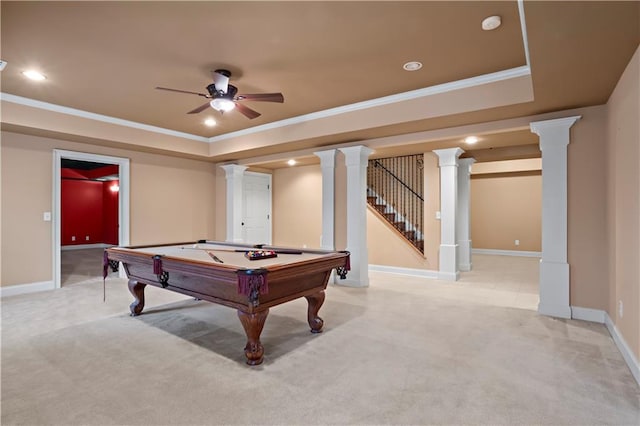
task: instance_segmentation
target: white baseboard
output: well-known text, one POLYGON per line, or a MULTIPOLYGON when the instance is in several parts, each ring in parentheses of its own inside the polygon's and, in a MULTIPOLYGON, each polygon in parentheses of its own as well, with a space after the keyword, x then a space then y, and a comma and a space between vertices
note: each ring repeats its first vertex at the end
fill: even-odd
POLYGON ((632 374, 639 386, 640 386, 640 364, 634 353, 631 350, 610 317, 606 311, 571 306, 572 318, 604 324, 612 337, 616 345, 623 357, 632 374))
POLYGON ((575 319, 604 324, 605 322, 605 316, 607 315, 605 311, 601 310, 586 308, 571 306, 571 318, 575 319))
POLYGON ((17 295, 37 292, 51 290, 55 289, 53 281, 45 281, 41 282, 37 282, 33 283, 0 287, 0 298, 17 295))
POLYGON ((529 251, 507 250, 490 249, 472 248, 472 254, 478 254, 497 255, 510 256, 533 257, 541 257, 543 253, 535 251, 529 251))
POLYGON ((95 248, 105 248, 114 247, 114 245, 101 243, 98 243, 94 244, 85 244, 71 245, 61 246, 61 251, 72 250, 86 249, 95 248))
POLYGON ((640 363, 631 350, 608 314, 605 311, 605 321, 604 323, 621 353, 631 372, 640 387, 640 363))
POLYGON ((438 271, 430 270, 417 269, 396 267, 383 265, 375 265, 369 264, 368 269, 373 272, 382 272, 419 277, 437 279, 438 277, 438 271))

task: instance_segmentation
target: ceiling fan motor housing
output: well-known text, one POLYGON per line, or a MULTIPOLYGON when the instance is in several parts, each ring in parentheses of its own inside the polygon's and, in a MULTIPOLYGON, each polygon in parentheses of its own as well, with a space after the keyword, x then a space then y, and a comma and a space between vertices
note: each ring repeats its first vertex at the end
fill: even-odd
POLYGON ((230 84, 228 86, 227 93, 217 90, 214 83, 212 83, 207 86, 207 90, 212 98, 224 98, 232 100, 234 99, 238 91, 237 87, 230 84))

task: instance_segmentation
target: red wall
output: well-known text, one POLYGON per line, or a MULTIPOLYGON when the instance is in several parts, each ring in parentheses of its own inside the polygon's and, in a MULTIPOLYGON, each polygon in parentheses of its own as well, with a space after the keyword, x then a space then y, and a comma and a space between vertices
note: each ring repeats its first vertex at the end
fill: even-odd
POLYGON ((109 244, 118 245, 119 241, 118 237, 119 229, 118 223, 119 191, 113 191, 112 188, 119 185, 119 181, 115 180, 114 181, 104 182, 103 187, 103 242, 109 244))
POLYGON ((62 179, 61 186, 61 245, 95 244, 102 243, 118 245, 118 192, 112 191, 111 187, 118 184, 118 180, 105 182, 86 180, 62 179), (71 239, 75 235, 75 242, 71 239))

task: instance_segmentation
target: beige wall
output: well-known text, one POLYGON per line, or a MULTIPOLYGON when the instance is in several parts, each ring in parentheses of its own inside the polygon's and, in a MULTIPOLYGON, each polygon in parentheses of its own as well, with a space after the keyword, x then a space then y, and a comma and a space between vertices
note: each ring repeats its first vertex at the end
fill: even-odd
POLYGON ((1 179, 2 195, 2 259, 2 274, 0 281, 1 286, 48 281, 52 280, 52 222, 43 222, 43 212, 51 212, 53 207, 52 198, 52 146, 48 150, 39 148, 39 139, 2 132, 2 174, 1 179))
POLYGON ((59 149, 129 158, 131 182, 130 203, 130 244, 147 244, 213 238, 215 220, 214 207, 215 173, 213 163, 123 150, 39 137, 2 132, 2 171, 2 224, 2 269, 1 286, 24 284, 52 280, 52 222, 43 222, 43 212, 53 210, 52 189, 53 149, 59 149))
POLYGON ((273 171, 273 241, 274 245, 298 247, 320 248, 322 231, 322 173, 319 165, 283 168, 273 171))
POLYGON ((637 359, 640 359, 640 126, 638 118, 640 114, 640 47, 636 52, 617 85, 607 104, 607 138, 606 153, 608 160, 607 180, 608 200, 606 214, 609 256, 600 262, 608 265, 608 305, 604 307, 637 359), (623 303, 623 316, 619 314, 618 307, 619 302, 623 303))
POLYGON ((606 107, 600 106, 585 110, 581 119, 571 127, 571 138, 568 148, 567 182, 568 186, 567 200, 568 204, 568 262, 570 266, 570 301, 572 306, 604 310, 607 308, 607 286, 603 284, 607 282, 606 192, 606 107))
POLYGON ((471 238, 473 248, 502 250, 541 251, 541 173, 534 171, 521 174, 508 174, 500 173, 477 175, 473 175, 471 181, 471 238), (515 246, 515 240, 519 240, 519 245, 515 246))

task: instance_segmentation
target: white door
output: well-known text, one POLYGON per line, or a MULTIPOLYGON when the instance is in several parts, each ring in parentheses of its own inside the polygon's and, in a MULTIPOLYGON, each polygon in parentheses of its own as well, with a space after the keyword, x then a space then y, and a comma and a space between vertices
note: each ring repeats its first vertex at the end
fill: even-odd
POLYGON ((243 179, 243 197, 242 204, 243 208, 242 225, 242 238, 245 243, 256 244, 271 244, 271 175, 251 172, 245 172, 243 179))

